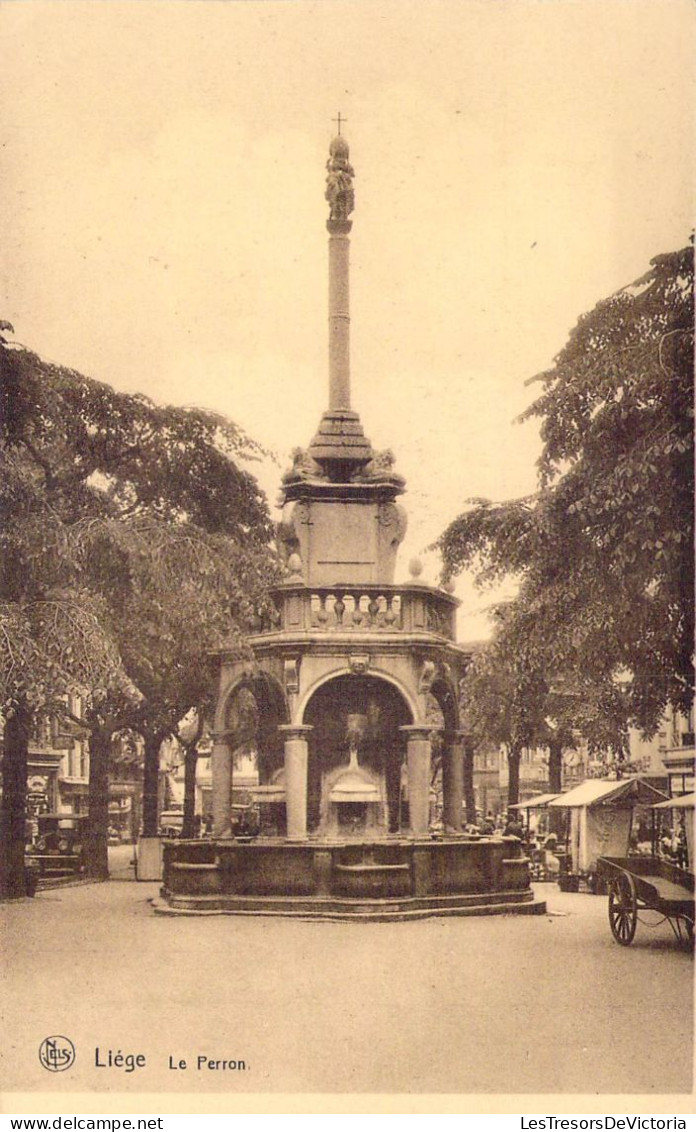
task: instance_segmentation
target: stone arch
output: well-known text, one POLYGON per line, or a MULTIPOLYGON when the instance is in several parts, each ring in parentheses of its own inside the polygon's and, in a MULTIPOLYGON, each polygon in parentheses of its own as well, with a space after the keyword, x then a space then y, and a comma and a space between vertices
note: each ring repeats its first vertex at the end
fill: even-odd
POLYGON ((443 675, 438 675, 431 685, 430 692, 437 702, 443 717, 445 731, 450 732, 458 730, 460 726, 460 719, 457 690, 452 680, 443 675))
POLYGON ((255 696, 260 712, 269 712, 277 715, 280 723, 288 723, 290 719, 288 704, 282 687, 272 675, 261 669, 251 673, 243 673, 227 687, 217 707, 216 716, 217 730, 226 730, 231 700, 240 688, 247 688, 255 696))
POLYGON ((366 782, 379 782, 389 829, 394 833, 400 828, 401 771, 406 749, 406 738, 401 728, 413 723, 414 712, 403 690, 380 673, 356 673, 341 671, 318 681, 304 700, 302 721, 312 727, 308 740, 307 817, 309 832, 318 830, 325 823, 328 786, 340 770, 349 766, 351 736, 357 719, 359 735, 357 754, 366 782))
POLYGON ((253 744, 256 751, 257 767, 260 784, 268 782, 283 765, 283 741, 279 726, 290 722, 290 713, 285 695, 279 682, 270 674, 261 669, 252 672, 246 672, 230 685, 223 696, 217 713, 218 729, 227 735, 232 751, 244 743, 253 744))
MULTIPOLYGON (((415 723, 421 722, 419 705, 417 700, 405 684, 389 673, 377 668, 370 668, 365 674, 390 685, 399 693, 407 706, 411 717, 408 722, 415 723)), ((325 674, 316 680, 306 690, 299 701, 296 711, 296 723, 301 724, 307 722, 305 716, 307 706, 319 689, 326 684, 344 676, 352 676, 356 675, 350 667, 342 667, 325 674)))

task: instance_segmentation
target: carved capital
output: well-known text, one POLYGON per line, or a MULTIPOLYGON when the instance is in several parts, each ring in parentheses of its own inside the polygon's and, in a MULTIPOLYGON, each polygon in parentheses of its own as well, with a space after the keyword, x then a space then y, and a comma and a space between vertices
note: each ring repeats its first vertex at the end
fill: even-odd
POLYGON ((399 731, 406 735, 407 741, 431 742, 431 738, 436 729, 427 724, 412 724, 408 725, 403 725, 399 727, 399 731))
POLYGON ((425 660, 422 665, 419 681, 419 692, 422 694, 429 692, 436 676, 436 665, 434 661, 430 660, 425 660))
POLYGON ((278 729, 285 741, 306 740, 309 734, 313 729, 313 725, 295 724, 280 724, 278 729))
POLYGON ((283 665, 285 690, 287 695, 297 694, 299 691, 299 658, 285 659, 283 665))

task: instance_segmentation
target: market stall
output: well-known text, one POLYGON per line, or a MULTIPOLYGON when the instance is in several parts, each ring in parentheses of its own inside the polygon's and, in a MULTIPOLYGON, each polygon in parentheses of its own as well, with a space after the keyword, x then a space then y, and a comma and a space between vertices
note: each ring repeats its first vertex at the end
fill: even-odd
POLYGON ((531 830, 531 818, 532 812, 539 814, 543 811, 546 811, 551 801, 556 799, 561 796, 557 793, 547 793, 528 798, 530 799, 509 806, 510 810, 525 812, 527 829, 531 830))
POLYGON ((653 807, 657 812, 672 811, 672 819, 673 825, 677 825, 684 830, 686 842, 686 862, 684 867, 688 868, 693 874, 694 870, 694 810, 696 802, 696 792, 686 795, 674 797, 658 804, 653 807))
POLYGON ((510 810, 526 814, 527 849, 531 864, 530 870, 532 879, 538 882, 555 881, 562 870, 564 853, 558 853, 557 838, 555 834, 549 835, 548 822, 543 819, 548 816, 548 804, 561 795, 555 793, 544 793, 509 806, 510 810), (536 819, 533 826, 533 814, 536 819))
POLYGON ((628 857, 633 816, 636 806, 651 806, 666 799, 665 795, 646 780, 636 777, 620 780, 588 779, 577 787, 548 802, 549 809, 558 808, 569 810, 570 816, 569 842, 570 870, 567 880, 567 888, 577 890, 581 878, 587 880, 591 891, 597 891, 597 860, 599 856, 628 857))

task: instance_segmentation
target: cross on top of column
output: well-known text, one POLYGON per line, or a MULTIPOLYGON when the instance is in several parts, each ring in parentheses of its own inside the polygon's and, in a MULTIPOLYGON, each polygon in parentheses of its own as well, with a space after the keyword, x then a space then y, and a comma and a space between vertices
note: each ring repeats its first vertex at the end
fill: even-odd
POLYGON ((337 130, 338 136, 341 136, 341 125, 346 123, 348 119, 342 118, 340 110, 338 114, 337 118, 332 119, 332 121, 337 123, 337 130))

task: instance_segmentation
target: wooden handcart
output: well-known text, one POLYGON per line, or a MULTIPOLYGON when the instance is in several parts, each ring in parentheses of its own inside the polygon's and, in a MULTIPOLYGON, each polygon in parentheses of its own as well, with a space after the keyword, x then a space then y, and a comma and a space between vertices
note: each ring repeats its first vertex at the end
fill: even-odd
POLYGON ((615 941, 623 946, 629 946, 633 941, 641 912, 650 910, 658 913, 669 922, 678 942, 694 945, 694 874, 669 863, 658 857, 648 855, 631 857, 599 857, 598 862, 600 874, 606 879, 609 894, 608 909, 610 927, 615 941))

